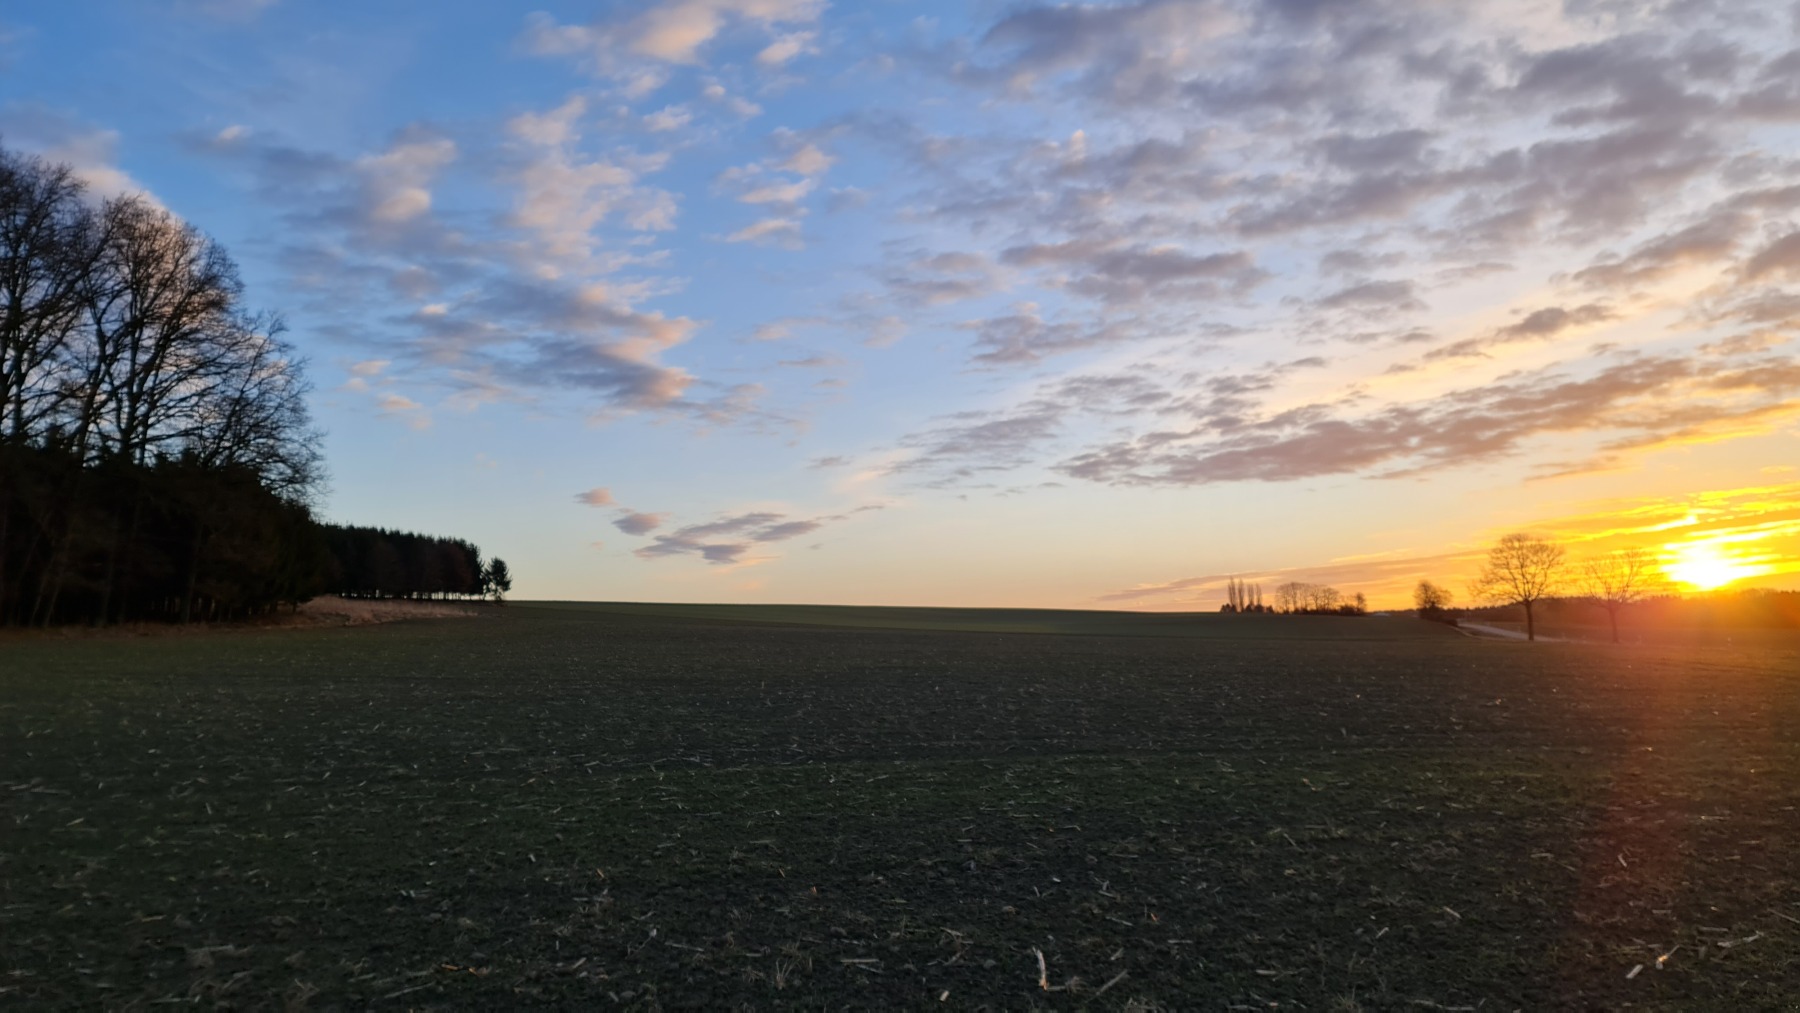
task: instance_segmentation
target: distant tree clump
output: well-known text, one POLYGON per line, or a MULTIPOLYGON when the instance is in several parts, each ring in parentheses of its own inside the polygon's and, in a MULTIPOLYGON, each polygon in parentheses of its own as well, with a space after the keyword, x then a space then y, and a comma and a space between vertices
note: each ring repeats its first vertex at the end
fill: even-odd
POLYGON ((1227 603, 1220 608, 1223 613, 1261 613, 1269 610, 1263 603, 1261 584, 1250 584, 1236 578, 1230 578, 1227 585, 1227 603))
POLYGON ((323 532, 334 563, 327 589, 344 597, 425 599, 479 597, 486 593, 484 578, 486 572, 477 547, 462 540, 365 527, 327 525, 323 532))
POLYGON ((1522 606, 1525 612, 1528 640, 1535 640, 1534 605, 1556 592, 1563 583, 1566 552, 1563 547, 1544 538, 1526 533, 1515 533, 1505 536, 1490 549, 1486 563, 1471 588, 1471 597, 1492 603, 1522 606))
POLYGON ((1360 592, 1347 601, 1338 589, 1330 586, 1300 582, 1288 582, 1276 587, 1274 611, 1292 614, 1322 614, 1361 615, 1367 612, 1366 600, 1360 592))
POLYGON ((1453 596, 1450 590, 1436 584, 1429 580, 1422 580, 1415 586, 1413 598, 1416 610, 1421 617, 1440 621, 1444 618, 1446 610, 1453 602, 1453 596))

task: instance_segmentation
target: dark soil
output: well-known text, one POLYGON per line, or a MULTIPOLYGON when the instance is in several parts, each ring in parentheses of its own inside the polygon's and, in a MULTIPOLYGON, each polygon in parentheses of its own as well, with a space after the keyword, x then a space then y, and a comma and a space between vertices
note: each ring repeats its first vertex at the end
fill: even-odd
POLYGON ((186 1003, 219 1008, 634 1008, 1790 1009, 1800 1005, 1800 654, 1795 645, 1673 648, 1475 642, 1392 618, 1393 639, 1285 638, 1282 621, 1206 628, 1224 636, 1065 636, 763 624, 589 610, 507 608, 486 618, 342 629, 0 644, 0 1006, 120 1008, 186 1003))

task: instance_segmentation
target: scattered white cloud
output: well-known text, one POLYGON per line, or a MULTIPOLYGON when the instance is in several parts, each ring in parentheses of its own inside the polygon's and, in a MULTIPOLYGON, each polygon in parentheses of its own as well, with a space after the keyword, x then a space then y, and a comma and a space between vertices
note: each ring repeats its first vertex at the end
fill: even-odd
POLYGON ((116 130, 94 127, 51 107, 30 103, 9 102, 0 106, 0 136, 9 148, 26 151, 52 162, 69 165, 94 196, 101 198, 141 193, 154 201, 154 194, 119 166, 120 135, 116 130))
POLYGON ((756 58, 757 62, 766 67, 781 67, 802 54, 815 54, 819 51, 815 45, 816 33, 811 31, 803 31, 790 33, 780 36, 759 52, 756 58))
POLYGON ((710 82, 702 88, 701 95, 709 101, 723 106, 742 118, 751 118, 762 114, 763 110, 761 106, 738 95, 731 94, 723 85, 717 82, 710 82))
POLYGON ((677 131, 688 125, 693 119, 692 112, 684 107, 678 106, 668 106, 643 117, 643 122, 646 129, 654 133, 663 133, 677 131))
POLYGON ((412 429, 423 430, 430 428, 432 424, 431 415, 424 405, 404 395, 390 392, 379 397, 376 401, 380 416, 397 419, 412 429))
POLYGON ((355 164, 364 185, 364 210, 369 221, 381 225, 401 224, 425 215, 432 207, 431 183, 436 175, 457 158, 456 146, 450 139, 420 131, 409 131, 382 153, 362 157, 355 164))
MULTIPOLYGON (((694 65, 702 62, 702 51, 733 27, 743 25, 766 35, 784 26, 808 24, 816 21, 826 6, 823 0, 658 0, 623 18, 580 25, 561 24, 548 14, 536 13, 528 18, 522 41, 527 50, 539 55, 575 56, 591 69, 604 73, 616 72, 622 64, 621 53, 665 63, 694 65)), ((770 48, 792 46, 796 56, 810 40, 786 41, 801 33, 781 33, 769 44, 770 48)))

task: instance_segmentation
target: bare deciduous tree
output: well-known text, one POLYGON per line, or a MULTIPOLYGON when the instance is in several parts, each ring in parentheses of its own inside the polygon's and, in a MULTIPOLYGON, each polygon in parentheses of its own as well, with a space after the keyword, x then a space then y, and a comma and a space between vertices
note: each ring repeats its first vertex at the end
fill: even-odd
POLYGON ((231 548, 238 598, 268 596, 291 584, 269 551, 278 542, 305 554, 305 501, 321 479, 317 435, 309 423, 302 365, 282 338, 280 320, 244 310, 238 270, 221 245, 143 196, 124 196, 95 205, 70 167, 0 150, 0 621, 50 622, 78 610, 102 624, 155 601, 148 588, 184 553, 188 560, 187 600, 194 597, 202 549, 213 553, 207 565, 222 572, 231 548), (201 507, 218 509, 220 535, 216 553, 207 548, 201 507), (66 606, 65 587, 83 603, 66 606))
POLYGON ((226 352, 205 395, 195 406, 195 424, 181 451, 207 468, 244 467, 255 473, 266 487, 289 499, 302 499, 318 486, 322 473, 317 432, 311 426, 304 398, 311 390, 292 347, 280 338, 285 326, 278 317, 268 316, 230 320, 218 338, 226 352))
POLYGON ((79 449, 100 458, 117 456, 139 465, 149 462, 154 449, 177 450, 200 425, 201 407, 225 370, 234 365, 237 306, 242 287, 234 264, 221 246, 169 213, 136 196, 109 201, 101 213, 106 235, 100 270, 89 272, 85 295, 88 318, 87 339, 76 349, 84 395, 78 425, 79 449))
POLYGON ((1308 586, 1301 582, 1290 582, 1277 586, 1275 593, 1275 605, 1278 610, 1290 613, 1299 611, 1302 606, 1304 595, 1308 586))
POLYGON ((61 387, 56 376, 61 354, 82 317, 82 286, 92 272, 99 248, 94 214, 83 201, 83 186, 68 166, 51 164, 0 150, 0 441, 28 442, 42 437, 57 408, 61 387))
POLYGON ((1612 642, 1619 643, 1618 614, 1621 609, 1654 593, 1662 584, 1654 559, 1646 550, 1633 548, 1585 561, 1581 568, 1582 589, 1608 612, 1612 642))
POLYGON ((1544 538, 1526 533, 1514 533, 1503 537, 1490 551, 1482 572, 1471 587, 1471 597, 1493 603, 1521 605, 1525 609, 1528 640, 1535 640, 1534 604, 1556 591, 1563 581, 1566 553, 1563 547, 1544 538))

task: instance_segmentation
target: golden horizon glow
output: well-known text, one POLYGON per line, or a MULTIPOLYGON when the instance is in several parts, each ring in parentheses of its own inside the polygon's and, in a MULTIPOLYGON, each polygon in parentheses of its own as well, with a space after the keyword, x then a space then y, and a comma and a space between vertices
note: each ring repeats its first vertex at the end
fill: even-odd
POLYGON ((1667 576, 1678 583, 1699 591, 1712 591, 1726 586, 1736 581, 1769 573, 1771 568, 1729 551, 1727 539, 1712 539, 1703 541, 1669 544, 1662 547, 1668 554, 1662 567, 1667 576))

